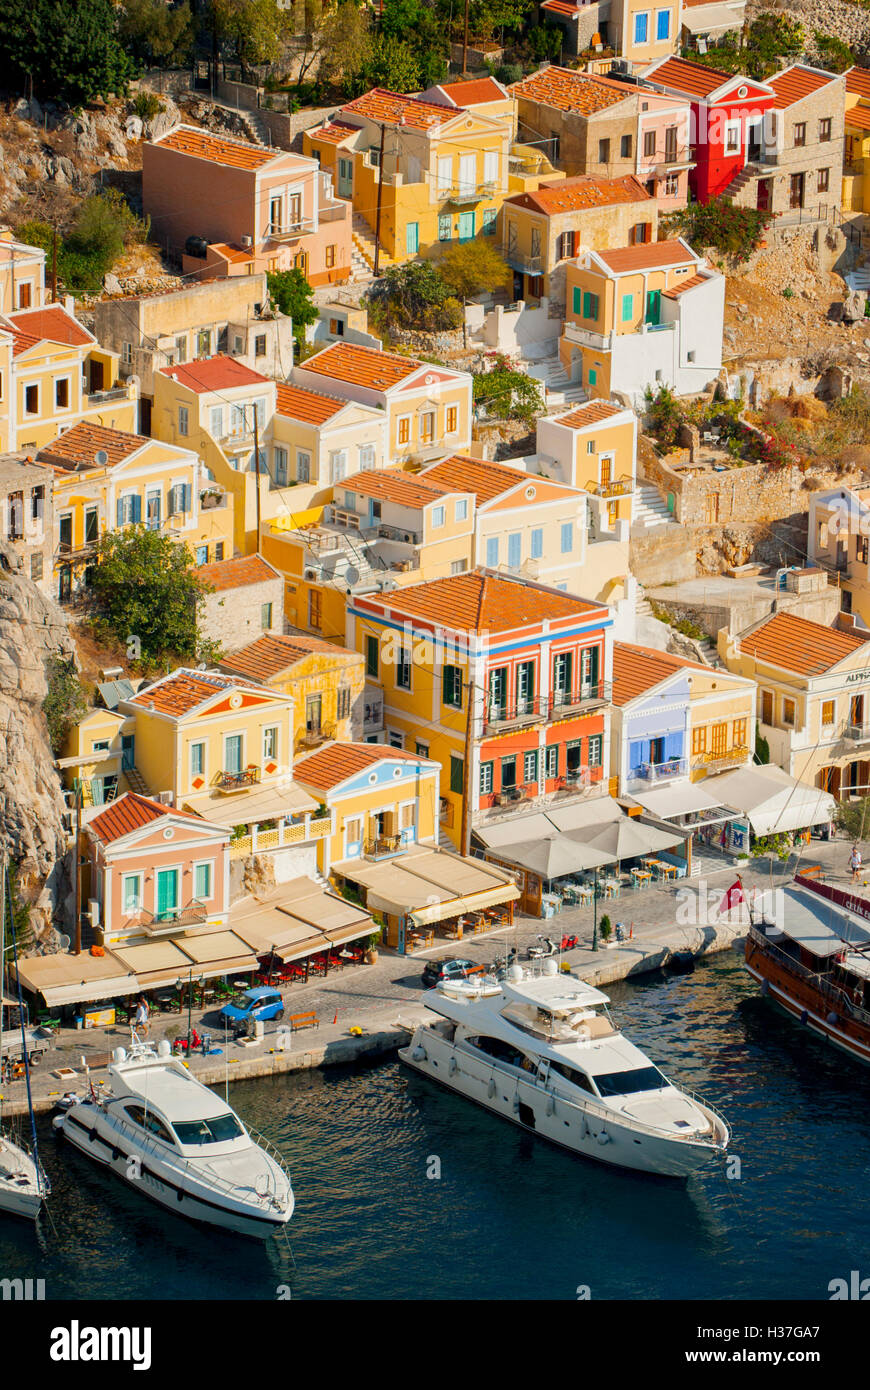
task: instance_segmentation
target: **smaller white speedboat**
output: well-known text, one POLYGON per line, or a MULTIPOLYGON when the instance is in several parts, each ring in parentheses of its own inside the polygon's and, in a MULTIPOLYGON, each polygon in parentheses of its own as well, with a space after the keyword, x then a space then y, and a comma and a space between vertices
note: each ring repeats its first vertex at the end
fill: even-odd
POLYGON ((293 1213, 294 1199, 290 1175, 277 1153, 262 1136, 254 1135, 220 1097, 197 1080, 162 1040, 156 1051, 134 1037, 132 1050, 116 1049, 108 1071, 111 1086, 99 1095, 93 1091, 70 1102, 68 1095, 53 1123, 56 1130, 81 1151, 128 1182, 132 1189, 195 1221, 261 1239, 284 1227, 293 1213))
POLYGON ((0 1213, 34 1219, 38 1217, 44 1198, 48 1193, 48 1182, 37 1160, 23 1147, 0 1135, 0 1213))

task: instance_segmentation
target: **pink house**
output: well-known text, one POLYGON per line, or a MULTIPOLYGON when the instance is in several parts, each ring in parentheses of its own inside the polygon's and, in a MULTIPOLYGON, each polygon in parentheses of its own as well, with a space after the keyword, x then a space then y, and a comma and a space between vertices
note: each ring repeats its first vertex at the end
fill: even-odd
POLYGON ((226 927, 230 899, 229 856, 230 830, 128 791, 87 822, 83 849, 90 869, 89 899, 98 905, 99 923, 107 946, 170 935, 195 927, 226 927))
POLYGON ((210 278, 299 268, 313 286, 348 281, 351 264, 351 206, 334 197, 331 176, 322 172, 314 159, 283 150, 216 135, 196 127, 179 125, 156 141, 143 143, 143 204, 156 240, 181 256, 184 273, 210 278))

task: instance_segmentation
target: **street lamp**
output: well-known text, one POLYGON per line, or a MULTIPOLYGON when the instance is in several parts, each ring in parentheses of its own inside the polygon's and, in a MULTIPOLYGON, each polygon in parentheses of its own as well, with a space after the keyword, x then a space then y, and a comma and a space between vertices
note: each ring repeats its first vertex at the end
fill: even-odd
POLYGON ((598 884, 597 867, 593 867, 593 934, 592 951, 598 951, 598 912, 597 908, 598 898, 598 884))
MULTIPOLYGON (((189 1061, 191 1051, 192 1023, 192 986, 194 978, 192 974, 192 965, 190 965, 188 975, 188 1019, 187 1042, 187 1057, 189 1061)), ((184 985, 183 978, 179 978, 176 983, 176 986, 180 992, 184 985)), ((203 976, 196 976, 197 982, 201 982, 203 976)))

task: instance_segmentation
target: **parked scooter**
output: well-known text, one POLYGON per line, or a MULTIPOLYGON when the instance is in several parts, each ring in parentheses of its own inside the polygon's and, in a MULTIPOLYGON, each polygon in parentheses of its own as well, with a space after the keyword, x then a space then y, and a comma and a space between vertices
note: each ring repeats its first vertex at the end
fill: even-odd
POLYGON ((558 954, 559 948, 555 942, 548 937, 538 936, 537 942, 529 945, 527 949, 527 958, 530 960, 537 960, 546 958, 558 954))
POLYGON ((579 943, 579 937, 576 935, 570 935, 564 934, 562 937, 560 947, 561 951, 565 951, 576 948, 579 943))
POLYGON ((518 959, 519 953, 515 946, 510 948, 506 956, 498 956, 491 962, 490 971, 499 980, 503 979, 506 975, 508 970, 518 959))

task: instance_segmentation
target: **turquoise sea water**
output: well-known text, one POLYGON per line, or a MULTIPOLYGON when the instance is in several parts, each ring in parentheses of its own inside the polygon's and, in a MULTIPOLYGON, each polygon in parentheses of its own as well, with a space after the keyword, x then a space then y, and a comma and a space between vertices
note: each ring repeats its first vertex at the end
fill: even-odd
POLYGON ((47 1119, 40 1124, 44 1160, 53 1180, 52 1218, 38 1229, 0 1218, 0 1276, 44 1278, 46 1298, 277 1299, 337 1299, 538 1298, 575 1299, 581 1285, 597 1298, 828 1299, 828 1282, 870 1263, 870 1212, 862 1201, 870 1147, 870 1073, 827 1049, 762 1003, 736 955, 728 954, 690 975, 611 987, 614 1011, 627 1032, 675 1080, 709 1098, 734 1128, 731 1152, 741 1159, 741 1178, 729 1181, 718 1164, 684 1184, 624 1173, 571 1157, 405 1070, 397 1060, 239 1084, 230 1092, 234 1108, 278 1145, 291 1167, 298 1206, 286 1236, 261 1245, 198 1227, 141 1198, 53 1137, 47 1119))

